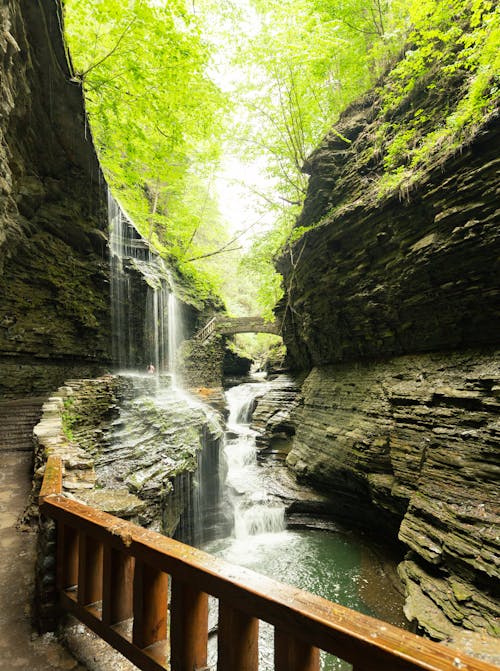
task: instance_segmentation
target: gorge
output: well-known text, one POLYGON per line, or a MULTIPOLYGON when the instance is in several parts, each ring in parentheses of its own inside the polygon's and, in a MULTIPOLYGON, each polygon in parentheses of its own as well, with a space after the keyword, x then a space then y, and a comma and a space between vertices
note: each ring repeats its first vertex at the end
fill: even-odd
MULTIPOLYGON (((293 377, 282 384, 271 384, 252 407, 251 430, 256 431, 259 463, 277 458, 283 477, 270 485, 290 528, 314 517, 383 539, 407 553, 398 570, 406 593, 405 616, 424 634, 499 663, 498 417, 500 380, 499 358, 498 108, 492 111, 472 137, 431 164, 408 189, 379 191, 384 167, 377 141, 384 120, 376 90, 351 105, 306 163, 310 186, 296 227, 305 230, 277 262, 286 293, 276 311, 293 377)), ((65 490, 81 501, 199 545, 210 539, 210 523, 193 525, 202 508, 211 515, 219 505, 224 343, 213 340, 201 346, 190 339, 221 308, 217 300, 199 300, 191 283, 153 251, 109 196, 91 140, 80 86, 75 82, 62 37, 60 3, 7 1, 1 9, 0 192, 0 397, 52 395, 37 431, 36 467, 41 469, 48 452, 60 450, 66 462, 65 490), (183 339, 187 384, 216 409, 171 393, 175 375, 174 353, 183 339), (110 240, 107 214, 128 231, 110 240), (183 333, 173 328, 175 299, 184 324, 183 333), (125 273, 114 287, 109 265, 125 273), (201 492, 199 478, 204 469, 211 489, 201 492), (115 367, 134 375, 107 375, 115 367), (156 376, 146 375, 148 363, 154 364, 156 376), (126 254, 116 251, 126 236, 126 254)), ((431 90, 401 106, 399 124, 405 124, 419 108, 438 118, 443 99, 431 90)), ((459 81, 449 98, 461 96, 459 81)))
MULTIPOLYGON (((484 631, 497 637, 498 603, 498 448, 498 262, 498 112, 497 108, 466 144, 443 154, 406 192, 397 189, 379 195, 385 165, 371 150, 384 119, 380 100, 372 92, 345 111, 334 130, 310 158, 305 168, 311 175, 308 194, 298 225, 309 228, 278 264, 287 291, 279 311, 291 364, 311 371, 303 384, 301 405, 295 412, 297 432, 287 461, 301 479, 335 496, 337 517, 352 524, 369 525, 380 534, 397 536, 411 549, 399 570, 407 591, 406 614, 436 639, 460 637, 463 630, 484 631)), ((417 108, 423 107, 430 118, 439 118, 443 111, 439 97, 419 90, 410 96, 399 114, 409 122, 417 108)), ((460 96, 458 82, 446 95, 460 96)))

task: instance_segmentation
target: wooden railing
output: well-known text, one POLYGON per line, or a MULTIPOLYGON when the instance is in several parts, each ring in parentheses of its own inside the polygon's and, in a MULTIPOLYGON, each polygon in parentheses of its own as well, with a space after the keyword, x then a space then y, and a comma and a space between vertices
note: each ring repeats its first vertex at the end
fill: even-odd
POLYGON ((217 671, 258 671, 258 621, 265 621, 274 626, 274 670, 279 671, 319 671, 319 648, 352 663, 354 671, 457 671, 493 671, 495 667, 377 620, 243 568, 237 567, 201 551, 64 497, 61 493, 61 462, 55 458, 49 458, 39 499, 42 514, 56 520, 58 530, 57 553, 57 585, 62 608, 70 612, 144 671, 200 671, 207 668, 208 614, 208 594, 218 598, 218 646, 217 671))
POLYGON ((216 317, 213 317, 206 325, 195 334, 194 338, 199 341, 204 342, 214 331, 216 327, 216 317))

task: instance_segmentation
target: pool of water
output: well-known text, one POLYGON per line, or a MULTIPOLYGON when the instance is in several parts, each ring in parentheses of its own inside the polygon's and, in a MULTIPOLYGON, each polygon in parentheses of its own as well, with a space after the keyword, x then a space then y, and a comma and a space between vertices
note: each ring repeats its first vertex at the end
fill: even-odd
POLYGON ((243 539, 228 538, 211 543, 208 550, 232 563, 246 567, 274 578, 283 580, 290 584, 367 614, 375 614, 363 600, 361 587, 366 578, 362 577, 361 547, 350 539, 333 533, 320 531, 299 531, 289 530, 278 533, 271 533, 249 536, 243 539))
MULTIPOLYGON (((402 597, 399 591, 392 559, 384 552, 376 550, 359 537, 323 531, 286 530, 278 533, 268 533, 250 536, 242 539, 228 538, 212 542, 204 549, 230 562, 250 569, 291 585, 296 586, 362 613, 374 616, 399 626, 406 626, 402 610, 402 597)), ((272 670, 273 628, 261 622, 259 646, 260 650, 260 671, 272 670)), ((345 671, 351 668, 349 664, 322 652, 321 667, 322 671, 345 671)), ((211 664, 215 664, 215 641, 210 652, 211 664)), ((216 611, 212 614, 215 622, 216 611)))
MULTIPOLYGON (((284 503, 267 492, 261 477, 262 471, 256 460, 255 433, 249 428, 255 396, 267 391, 268 383, 254 383, 236 386, 227 393, 229 414, 225 454, 228 468, 226 481, 227 495, 233 510, 234 526, 232 535, 209 542, 203 549, 232 563, 255 571, 322 597, 357 611, 400 626, 406 626, 402 610, 402 595, 395 569, 397 561, 386 548, 378 548, 358 533, 286 529, 284 503)), ((271 671, 273 667, 273 627, 261 622, 259 640, 259 671, 271 671)), ((346 671, 350 665, 332 656, 322 653, 321 671, 346 671)), ((209 658, 210 668, 216 668, 216 635, 211 638, 209 658)), ((215 633, 217 622, 217 603, 212 599, 211 610, 211 626, 215 633)))

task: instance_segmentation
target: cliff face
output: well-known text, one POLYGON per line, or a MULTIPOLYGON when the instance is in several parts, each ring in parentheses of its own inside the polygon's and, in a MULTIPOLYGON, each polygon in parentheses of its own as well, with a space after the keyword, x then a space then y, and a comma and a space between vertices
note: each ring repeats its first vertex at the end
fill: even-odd
POLYGON ((294 414, 296 433, 288 463, 302 480, 313 483, 335 501, 331 512, 347 525, 368 529, 389 540, 398 537, 413 551, 401 567, 409 590, 406 611, 410 619, 416 618, 434 637, 447 638, 458 627, 498 634, 495 623, 500 614, 495 596, 499 572, 498 509, 498 385, 500 366, 488 355, 471 350, 466 354, 448 354, 410 355, 376 363, 343 364, 314 368, 302 388, 302 405, 294 414))
POLYGON ((353 139, 348 150, 341 139, 332 134, 312 157, 308 168, 311 172, 309 190, 300 224, 309 226, 321 221, 295 244, 293 264, 286 256, 278 263, 293 313, 287 310, 283 312, 285 341, 292 361, 300 367, 350 360, 370 359, 407 353, 498 344, 500 291, 498 280, 500 268, 500 232, 497 224, 498 184, 500 125, 497 117, 479 132, 473 143, 427 173, 414 192, 402 201, 396 196, 379 199, 362 195, 362 189, 379 174, 377 170, 370 171, 358 156, 364 154, 375 133, 372 127, 375 103, 368 98, 344 118, 340 126, 343 135, 353 139), (338 205, 331 215, 332 203, 338 205))
POLYGON ((107 247, 107 219, 104 183, 86 124, 81 88, 73 82, 63 43, 57 3, 8 0, 0 10, 0 362, 1 369, 0 396, 13 396, 46 391, 59 385, 66 377, 93 375, 110 362, 110 322, 107 247))
MULTIPOLYGON (((372 93, 349 108, 305 166, 311 176, 307 198, 298 224, 309 229, 278 262, 286 292, 280 311, 290 360, 294 367, 311 371, 302 388, 302 403, 292 417, 297 430, 287 462, 300 478, 327 492, 336 501, 332 513, 347 522, 404 542, 410 551, 400 570, 407 589, 406 613, 432 636, 458 640, 463 629, 497 635, 498 605, 494 598, 499 572, 498 530, 500 519, 497 497, 499 464, 498 423, 500 372, 498 363, 500 286, 499 281, 500 240, 497 217, 499 117, 495 112, 461 149, 444 155, 423 173, 410 191, 382 195, 378 187, 385 170, 377 143, 383 119, 380 100, 372 93)), ((404 127, 418 107, 432 116, 433 94, 420 93, 420 98, 409 103, 391 123, 404 127)), ((461 95, 459 86, 449 97, 461 95)))

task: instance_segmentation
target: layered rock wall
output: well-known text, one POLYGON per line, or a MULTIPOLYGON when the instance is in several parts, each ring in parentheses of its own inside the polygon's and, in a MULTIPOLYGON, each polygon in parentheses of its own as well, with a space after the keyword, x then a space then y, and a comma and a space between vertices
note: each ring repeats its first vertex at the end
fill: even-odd
MULTIPOLYGON (((331 512, 344 521, 405 543, 410 552, 400 569, 408 594, 406 613, 433 637, 458 639, 458 632, 465 629, 497 635, 498 608, 499 544, 498 475, 500 471, 498 431, 500 263, 500 239, 498 223, 499 115, 494 109, 466 143, 452 151, 447 146, 408 191, 382 190, 384 167, 380 137, 411 126, 418 108, 433 119, 442 119, 443 99, 433 98, 432 87, 417 90, 401 107, 398 118, 384 117, 380 98, 372 92, 350 107, 305 166, 311 176, 308 194, 298 223, 306 231, 277 263, 284 277, 285 297, 278 311, 290 362, 295 368, 311 371, 304 384, 302 405, 291 414, 296 430, 288 462, 299 478, 325 491, 334 501, 331 512)), ((456 104, 463 81, 446 93, 456 104)))
POLYGON ((336 135, 329 136, 311 160, 311 180, 301 225, 317 224, 296 243, 292 257, 283 257, 277 265, 283 274, 289 309, 283 309, 284 337, 292 363, 300 367, 343 361, 380 358, 408 353, 455 349, 498 344, 500 328, 500 254, 500 232, 497 215, 500 126, 497 116, 478 133, 473 143, 428 172, 407 200, 400 201, 396 195, 378 200, 368 190, 368 178, 376 179, 377 173, 371 175, 359 157, 373 138, 374 105, 368 98, 363 106, 345 118, 339 130, 354 141, 348 151, 336 135), (360 187, 366 180, 368 196, 360 195, 360 187))
MULTIPOLYGON (((500 566, 500 546, 498 538, 498 426, 500 365, 492 362, 494 357, 475 351, 460 354, 410 355, 372 364, 334 365, 313 369, 303 386, 303 404, 294 414, 296 433, 288 463, 302 479, 316 484, 334 501, 332 513, 347 525, 370 529, 388 540, 398 537, 413 551, 403 568, 405 578, 418 580, 427 599, 425 621, 420 622, 432 635, 443 638, 449 635, 438 610, 443 609, 452 625, 497 634, 495 621, 500 614, 495 596, 500 566), (439 577, 441 588, 430 590, 434 577, 439 577)), ((414 590, 406 608, 408 615, 418 618, 420 596, 414 590)))
POLYGON ((24 2, 9 0, 0 7, 0 369, 0 396, 28 395, 54 389, 69 377, 93 375, 110 364, 109 278, 107 252, 107 213, 104 183, 87 126, 81 88, 74 81, 62 37, 60 7, 54 1, 24 2))

